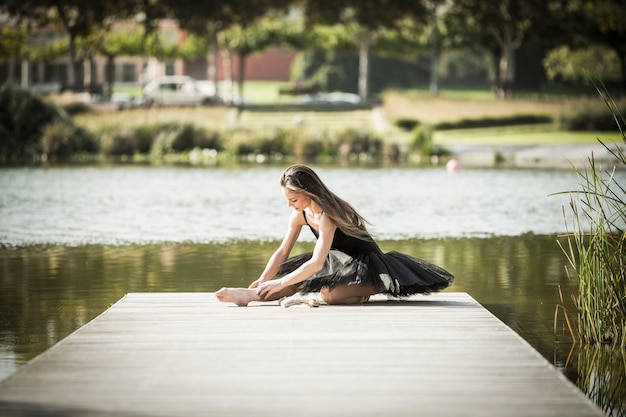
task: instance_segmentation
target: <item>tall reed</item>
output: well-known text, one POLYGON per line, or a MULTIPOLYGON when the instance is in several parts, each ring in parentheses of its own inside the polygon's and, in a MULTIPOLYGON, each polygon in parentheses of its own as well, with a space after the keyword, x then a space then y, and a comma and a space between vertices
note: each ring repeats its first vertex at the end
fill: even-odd
MULTIPOLYGON (((570 204, 573 214, 572 231, 568 230, 567 246, 563 248, 571 265, 577 276, 578 292, 575 298, 578 314, 578 331, 583 343, 607 343, 626 348, 626 189, 616 181, 614 174, 617 168, 626 168, 626 151, 618 145, 611 146, 598 139, 601 144, 616 157, 616 165, 610 169, 603 169, 597 166, 593 154, 588 158, 588 166, 582 169, 572 166, 577 174, 582 189, 570 192, 570 204)), ((613 100, 602 90, 597 88, 614 118, 626 145, 626 136, 623 129, 625 122, 613 100)))

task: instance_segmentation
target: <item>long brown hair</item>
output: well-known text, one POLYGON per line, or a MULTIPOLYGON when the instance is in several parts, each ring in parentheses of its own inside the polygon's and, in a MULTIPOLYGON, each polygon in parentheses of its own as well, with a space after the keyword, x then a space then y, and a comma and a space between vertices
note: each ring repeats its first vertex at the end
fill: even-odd
POLYGON ((331 191, 326 186, 312 169, 304 165, 297 164, 289 167, 282 173, 280 180, 280 185, 293 192, 304 195, 312 199, 332 221, 336 224, 339 229, 347 235, 363 240, 367 240, 371 238, 366 226, 367 221, 347 202, 339 197, 331 191))

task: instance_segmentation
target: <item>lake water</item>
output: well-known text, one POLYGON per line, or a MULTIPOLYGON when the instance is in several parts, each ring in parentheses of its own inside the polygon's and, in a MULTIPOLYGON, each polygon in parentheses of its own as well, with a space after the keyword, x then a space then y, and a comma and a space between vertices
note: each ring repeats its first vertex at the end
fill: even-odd
MULTIPOLYGON (((129 291, 214 291, 223 286, 246 286, 257 277, 285 231, 290 210, 277 183, 282 167, 208 167, 94 166, 0 168, 0 379, 5 378, 19 367, 101 313, 129 291)), ((566 260, 557 242, 566 231, 563 212, 568 213, 569 196, 551 194, 578 189, 577 178, 571 170, 466 169, 451 173, 442 168, 391 168, 379 169, 318 167, 318 173, 331 189, 352 203, 369 220, 383 250, 398 250, 439 264, 457 276, 450 291, 466 291, 517 332, 605 409, 625 410, 624 353, 603 349, 573 347, 561 312, 554 330, 554 317, 561 287, 569 309, 572 286, 565 271, 566 260)), ((295 253, 311 250, 314 238, 304 230, 295 253)), ((626 173, 618 172, 618 181, 624 183, 626 173)))
MULTIPOLYGON (((166 168, 119 166, 118 167, 22 168, 0 170, 0 242, 9 246, 44 244, 80 245, 87 244, 144 244, 164 242, 225 242, 233 240, 273 240, 282 239, 289 211, 278 184, 281 168, 166 168)), ((569 197, 549 195, 576 188, 576 176, 570 171, 505 170, 465 170, 449 173, 442 169, 343 169, 319 168, 319 174, 331 189, 354 205, 372 224, 372 230, 381 239, 392 239, 491 236, 515 236, 526 233, 553 234, 565 231, 561 206, 568 205, 569 197)))

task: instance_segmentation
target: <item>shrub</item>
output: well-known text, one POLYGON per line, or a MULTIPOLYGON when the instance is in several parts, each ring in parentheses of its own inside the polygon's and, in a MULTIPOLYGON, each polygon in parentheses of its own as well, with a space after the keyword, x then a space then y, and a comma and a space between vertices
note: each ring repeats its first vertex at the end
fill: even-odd
POLYGON ((326 149, 324 142, 320 139, 312 138, 308 138, 299 143, 297 149, 294 150, 296 157, 301 160, 308 162, 312 162, 316 161, 318 157, 322 155, 326 149))
MULTIPOLYGON (((572 230, 567 237, 567 245, 562 247, 572 268, 576 273, 578 293, 575 298, 578 314, 578 332, 584 342, 597 344, 606 343, 626 348, 626 200, 624 185, 617 182, 617 178, 614 174, 617 168, 626 168, 626 153, 622 147, 612 148, 600 140, 601 144, 615 156, 615 166, 611 169, 602 169, 596 165, 593 154, 588 158, 588 162, 584 169, 574 168, 580 182, 580 190, 569 191, 572 214, 572 230)), ((606 99, 604 105, 608 107, 616 128, 622 133, 622 142, 626 145, 626 135, 624 131, 625 119, 614 100, 606 99)), ((606 97, 606 91, 597 90, 606 97)))
POLYGON ((190 123, 183 124, 168 122, 151 125, 146 125, 135 128, 131 135, 133 139, 133 146, 136 152, 144 154, 150 153, 159 154, 173 152, 183 152, 190 151, 196 148, 205 149, 214 149, 219 151, 224 150, 224 147, 220 133, 215 131, 211 132, 204 128, 200 128, 190 123))
POLYGON ((423 126, 416 131, 410 144, 410 149, 417 151, 425 155, 432 156, 444 156, 449 154, 449 151, 440 146, 436 145, 433 141, 433 128, 430 126, 423 126))
POLYGON ((56 121, 49 124, 44 128, 41 141, 42 153, 47 157, 67 158, 78 152, 95 153, 98 151, 98 145, 93 135, 84 129, 66 121, 56 121))
POLYGON ((199 129, 195 138, 195 146, 201 149, 214 149, 218 151, 224 150, 224 146, 222 136, 219 132, 215 131, 210 131, 206 129, 199 129))
POLYGON ((236 149, 236 155, 241 156, 249 155, 250 154, 254 153, 254 147, 251 145, 247 143, 238 143, 236 149))
POLYGON ((264 136, 258 140, 257 151, 262 154, 267 155, 275 155, 277 154, 284 155, 293 153, 293 132, 285 129, 278 129, 274 131, 266 132, 264 136))
POLYGON ((408 131, 413 131, 416 127, 420 125, 420 123, 417 119, 407 118, 399 118, 394 121, 394 125, 403 130, 408 131))
MULTIPOLYGON (((606 111, 606 105, 600 101, 586 100, 588 101, 579 102, 569 108, 567 112, 563 113, 559 119, 559 128, 563 130, 576 131, 612 131, 616 130, 616 120, 613 114, 606 111)), ((616 110, 626 115, 626 99, 616 103, 616 110)))
POLYGON ((366 132, 361 132, 354 129, 347 129, 338 133, 339 153, 342 156, 346 156, 352 158, 359 157, 365 157, 377 159, 382 157, 382 141, 378 138, 371 136, 371 134, 366 132))
POLYGON ((431 149, 433 145, 432 136, 433 138, 433 128, 430 126, 423 126, 415 132, 412 140, 410 144, 410 148, 417 151, 421 152, 425 154, 429 154, 431 149))
POLYGON ((89 104, 81 102, 74 102, 63 105, 62 104, 62 108, 68 115, 73 116, 87 113, 91 113, 93 110, 89 104))
POLYGON ((133 155, 136 151, 134 136, 132 131, 126 130, 115 130, 103 134, 101 138, 101 146, 100 146, 102 153, 108 156, 114 156, 133 155))
POLYGON ((44 101, 39 97, 11 83, 0 86, 0 159, 16 159, 35 156, 41 152, 41 135, 45 126, 55 121, 65 121, 71 123, 61 109, 44 101))
POLYGON ((195 146, 195 142, 196 128, 191 124, 185 124, 173 135, 171 137, 170 149, 175 152, 187 151, 192 150, 195 146))
POLYGON ((440 130, 462 129, 469 128, 497 127, 532 124, 537 124, 552 123, 552 117, 544 115, 536 115, 516 115, 505 117, 485 117, 473 119, 461 119, 457 121, 449 122, 442 122, 435 125, 435 129, 440 130))
POLYGON ((236 154, 240 156, 244 156, 252 154, 261 154, 269 157, 287 155, 294 153, 294 131, 285 129, 267 130, 262 132, 258 132, 242 129, 238 129, 232 132, 233 139, 236 144, 236 154))
POLYGON ((146 154, 150 153, 154 143, 155 139, 155 132, 151 126, 140 126, 135 129, 133 135, 135 144, 135 148, 137 152, 142 154, 146 154))

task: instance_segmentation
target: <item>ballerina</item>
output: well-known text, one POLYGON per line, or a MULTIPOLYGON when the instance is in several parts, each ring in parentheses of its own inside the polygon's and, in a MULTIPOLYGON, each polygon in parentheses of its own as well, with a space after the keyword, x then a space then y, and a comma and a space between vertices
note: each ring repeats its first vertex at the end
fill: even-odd
POLYGON ((350 204, 329 190, 314 171, 307 166, 297 164, 289 167, 281 174, 280 183, 283 194, 293 211, 290 217, 286 234, 278 248, 269 259, 260 277, 247 288, 222 288, 214 294, 220 301, 233 303, 239 306, 245 306, 254 301, 274 301, 284 299, 281 303, 284 307, 300 303, 316 306, 318 300, 314 297, 306 297, 305 294, 318 294, 326 304, 355 304, 367 302, 371 295, 382 293, 395 297, 438 291, 447 287, 453 282, 454 276, 440 267, 409 255, 397 252, 383 252, 367 230, 366 221, 350 204), (289 257, 304 225, 308 227, 317 239, 313 252, 289 257))

